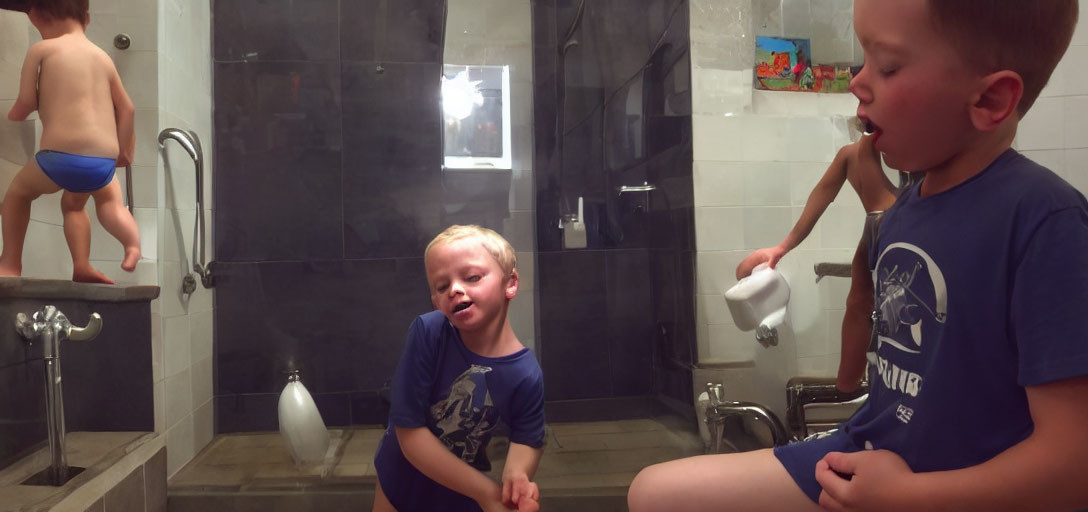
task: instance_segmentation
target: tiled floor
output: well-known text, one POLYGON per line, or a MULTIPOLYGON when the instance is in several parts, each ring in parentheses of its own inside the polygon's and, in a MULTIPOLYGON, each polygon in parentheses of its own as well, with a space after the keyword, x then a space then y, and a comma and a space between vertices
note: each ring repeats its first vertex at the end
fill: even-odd
MULTIPOLYGON (((372 502, 375 477, 372 458, 382 431, 376 427, 331 431, 332 443, 325 465, 296 469, 277 432, 219 436, 169 481, 169 511, 174 512, 197 510, 336 510, 369 511, 372 502)), ((592 510, 596 512, 625 510, 626 488, 639 470, 650 464, 703 453, 695 426, 678 418, 667 416, 657 418, 603 422, 550 424, 543 458, 535 479, 542 492, 542 508, 565 511, 592 510)), ((490 444, 488 452, 494 466, 490 474, 497 480, 501 474, 508 443, 505 438, 496 437, 490 444)))

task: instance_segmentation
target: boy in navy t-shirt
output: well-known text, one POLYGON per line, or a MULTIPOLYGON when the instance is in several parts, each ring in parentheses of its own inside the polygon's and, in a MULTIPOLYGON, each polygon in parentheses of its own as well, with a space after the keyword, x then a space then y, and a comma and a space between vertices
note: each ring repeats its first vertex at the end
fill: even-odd
POLYGON ((1059 511, 1088 509, 1088 333, 1084 326, 1088 289, 1088 204, 1083 195, 1053 173, 1011 149, 1019 121, 1036 99, 1070 42, 1078 15, 1078 0, 975 2, 963 0, 854 0, 854 26, 865 55, 865 66, 850 85, 860 102, 857 116, 875 126, 875 145, 890 166, 908 172, 926 171, 923 180, 904 191, 884 217, 871 261, 875 266, 874 343, 871 348, 870 395, 866 404, 834 434, 816 440, 745 453, 703 456, 652 466, 636 476, 628 496, 631 512, 725 510, 764 511, 1059 511))
POLYGON ((542 372, 532 352, 518 341, 507 319, 508 302, 517 294, 519 284, 514 251, 508 242, 495 232, 478 226, 454 226, 437 235, 425 251, 426 272, 435 311, 419 316, 412 322, 403 354, 395 373, 389 424, 374 459, 379 481, 373 511, 377 512, 476 511, 516 510, 533 512, 539 509, 539 488, 531 480, 539 463, 544 440, 543 387, 542 372), (510 427, 510 445, 500 485, 481 472, 492 469, 485 450, 500 420, 510 427))

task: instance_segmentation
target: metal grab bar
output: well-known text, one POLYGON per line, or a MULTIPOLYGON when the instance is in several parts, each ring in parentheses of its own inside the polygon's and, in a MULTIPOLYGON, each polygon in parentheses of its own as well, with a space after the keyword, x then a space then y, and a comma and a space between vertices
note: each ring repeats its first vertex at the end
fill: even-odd
POLYGON ((625 193, 638 192, 648 192, 656 190, 656 186, 645 181, 644 181, 642 185, 626 186, 628 185, 621 186, 616 188, 618 194, 621 195, 625 193))
MULTIPOLYGON (((214 278, 211 268, 211 263, 206 263, 205 254, 205 225, 203 201, 203 170, 204 166, 202 148, 199 138, 194 131, 175 128, 165 128, 158 136, 158 142, 160 149, 164 147, 166 140, 171 139, 179 143, 194 161, 196 174, 196 180, 197 238, 194 242, 193 269, 200 277, 202 285, 206 288, 214 287, 214 278), (199 252, 197 248, 199 244, 199 252)), ((183 278, 183 292, 187 294, 195 292, 195 280, 190 272, 183 278)))
POLYGON ((126 195, 125 195, 127 204, 130 214, 134 215, 134 201, 133 196, 132 173, 131 165, 127 165, 125 169, 126 169, 126 195))

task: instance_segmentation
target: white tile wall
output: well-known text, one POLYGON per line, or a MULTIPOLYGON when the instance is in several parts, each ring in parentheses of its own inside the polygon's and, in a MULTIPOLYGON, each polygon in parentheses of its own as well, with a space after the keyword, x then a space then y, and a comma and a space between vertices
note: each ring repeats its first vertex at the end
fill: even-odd
POLYGON ((214 156, 212 152, 210 3, 173 0, 158 0, 148 15, 156 29, 152 35, 157 49, 153 78, 157 85, 157 98, 152 108, 154 122, 148 132, 147 163, 155 166, 153 186, 156 194, 147 201, 157 207, 159 282, 161 290, 157 313, 161 318, 164 360, 164 420, 157 430, 167 434, 168 474, 176 472, 210 441, 214 433, 212 396, 213 318, 212 292, 199 284, 193 295, 182 294, 181 281, 192 270, 196 219, 196 179, 194 162, 178 143, 169 142, 161 149, 157 143, 157 134, 166 127, 193 130, 202 142, 204 167, 204 201, 206 261, 212 261, 212 221, 215 212, 211 192, 214 156))
MULTIPOLYGON (((733 323, 721 294, 736 282, 733 269, 751 250, 778 244, 793 226, 809 194, 842 144, 848 142, 844 119, 854 114, 858 104, 852 95, 752 91, 750 65, 754 47, 738 50, 728 43, 715 47, 713 38, 696 38, 693 28, 693 137, 697 263, 697 338, 700 360, 754 362, 750 386, 738 386, 732 399, 760 401, 775 407, 782 399, 760 389, 781 389, 792 371, 833 376, 838 362, 838 333, 847 287, 814 282, 813 264, 823 261, 849 262, 860 235, 864 214, 850 187, 844 189, 803 244, 778 264, 792 286, 792 297, 787 324, 779 328, 779 346, 766 348, 758 344, 752 332, 740 332, 733 323), (743 72, 713 66, 730 61, 730 57, 746 62, 743 72), (694 59, 699 51, 719 54, 712 59, 694 59)), ((848 62, 853 58, 852 27, 849 20, 850 0, 756 0, 751 4, 754 30, 759 35, 779 35, 841 39, 814 46, 813 51, 835 54, 834 60, 848 62)), ((722 8, 730 0, 696 0, 691 3, 693 13, 722 8)))

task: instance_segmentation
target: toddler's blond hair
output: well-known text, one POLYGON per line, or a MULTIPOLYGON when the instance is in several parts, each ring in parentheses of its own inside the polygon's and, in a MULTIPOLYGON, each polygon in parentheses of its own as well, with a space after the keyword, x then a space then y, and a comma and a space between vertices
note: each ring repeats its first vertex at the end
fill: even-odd
POLYGON ((424 254, 425 260, 432 247, 439 244, 465 239, 476 239, 492 257, 497 261, 505 276, 509 277, 516 267, 516 256, 512 245, 504 238, 493 230, 476 225, 452 225, 434 237, 425 249, 424 254))

